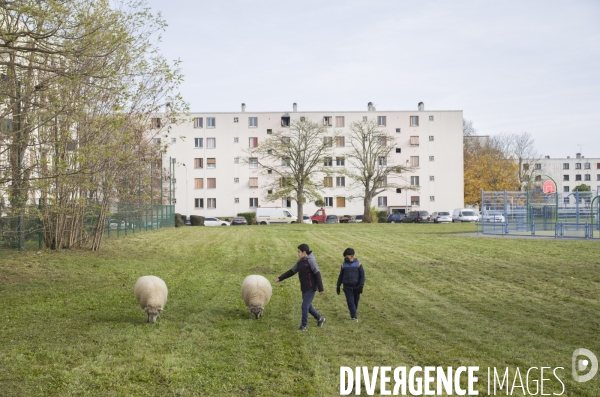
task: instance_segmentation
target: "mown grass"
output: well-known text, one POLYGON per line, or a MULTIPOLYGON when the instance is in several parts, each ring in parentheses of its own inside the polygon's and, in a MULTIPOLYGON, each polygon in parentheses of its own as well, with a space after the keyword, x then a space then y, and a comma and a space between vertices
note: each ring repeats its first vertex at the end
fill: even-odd
MULTIPOLYGON (((108 240, 101 252, 71 251, 37 253, 0 251, 0 396, 339 396, 340 366, 480 366, 480 395, 487 395, 487 367, 511 368, 511 381, 516 367, 565 367, 558 372, 566 387, 565 396, 600 396, 600 375, 585 384, 571 380, 571 355, 575 348, 585 347, 600 356, 600 246, 599 242, 484 238, 457 236, 456 231, 472 231, 473 225, 428 225, 352 224, 348 225, 302 225, 167 229, 108 240), (251 322, 240 295, 241 282, 248 274, 260 274, 272 280, 294 265, 298 244, 307 242, 315 253, 323 275, 326 293, 315 298, 314 306, 328 319, 323 328, 317 328, 311 318, 308 332, 298 333, 301 297, 297 277, 276 285, 263 319, 251 322), (343 296, 335 295, 335 284, 344 248, 352 246, 366 269, 367 283, 361 302, 359 323, 350 322, 343 296), (146 324, 144 315, 133 296, 133 286, 139 275, 154 274, 164 279, 169 287, 169 301, 157 325, 146 324)), ((560 383, 549 380, 544 393, 560 393, 560 383)))

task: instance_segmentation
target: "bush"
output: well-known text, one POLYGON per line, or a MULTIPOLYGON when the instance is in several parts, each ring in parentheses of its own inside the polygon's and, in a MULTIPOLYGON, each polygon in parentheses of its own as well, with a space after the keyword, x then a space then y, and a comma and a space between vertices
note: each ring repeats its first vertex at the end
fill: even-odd
POLYGON ((202 216, 192 215, 191 214, 190 219, 191 226, 204 226, 205 217, 202 216))
POLYGON ((185 226, 185 216, 181 215, 182 214, 175 213, 175 227, 180 227, 185 226))
POLYGON ((243 213, 238 213, 237 216, 240 217, 244 217, 248 223, 248 225, 250 225, 254 224, 254 221, 256 217, 256 213, 254 212, 245 212, 243 213))

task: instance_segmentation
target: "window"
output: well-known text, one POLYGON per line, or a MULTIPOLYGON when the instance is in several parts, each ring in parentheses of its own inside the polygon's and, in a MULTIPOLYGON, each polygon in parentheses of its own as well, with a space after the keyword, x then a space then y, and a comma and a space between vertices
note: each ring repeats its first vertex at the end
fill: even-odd
POLYGON ((344 116, 336 116, 336 127, 344 127, 345 125, 345 120, 344 116))
POLYGON ((211 169, 212 168, 216 168, 216 159, 214 158, 207 158, 207 168, 211 169))
POLYGON ((204 206, 204 202, 203 198, 195 198, 194 200, 194 204, 195 208, 203 208, 204 206))
POLYGON ((271 155, 272 153, 272 149, 268 149, 267 152, 267 154, 271 155))
POLYGON ((207 178, 207 188, 210 189, 215 189, 216 187, 216 178, 207 178))
POLYGON ((575 176, 575 180, 577 181, 581 181, 582 179, 580 174, 579 174, 575 176))
POLYGON ((250 128, 254 128, 257 127, 257 117, 250 117, 248 118, 249 126, 250 128))
POLYGON ((267 129, 267 134, 272 134, 272 129, 267 129))
POLYGON ((234 198, 234 202, 235 204, 239 204, 239 198, 234 198))
POLYGON ((249 168, 258 168, 258 158, 252 157, 250 158, 249 159, 249 168))
POLYGON ((411 185, 414 186, 418 186, 419 184, 419 176, 411 176, 411 185))
POLYGON ((207 200, 208 208, 211 209, 215 209, 216 207, 216 198, 208 198, 207 200))
POLYGON ((324 160, 324 166, 332 166, 332 157, 325 157, 324 160))
POLYGON ((587 174, 584 175, 584 180, 587 181, 591 181, 591 175, 587 174))
POLYGON ((272 169, 268 169, 267 172, 267 174, 272 174, 272 169))
POLYGON ((419 124, 419 116, 410 116, 410 126, 418 126, 419 124))
POLYGON ((563 175, 563 181, 569 181, 569 175, 563 175))
POLYGON ((282 144, 287 146, 289 145, 291 140, 290 141, 290 137, 282 137, 282 144))
POLYGON ((203 168, 203 158, 195 158, 194 161, 194 168, 203 168))
POLYGON ((202 189, 204 188, 203 183, 203 178, 194 178, 194 188, 197 189, 202 189))
POLYGON ((177 139, 175 138, 171 138, 171 143, 176 143, 177 139))
MULTIPOLYGON (((291 208, 291 204, 292 200, 289 198, 288 197, 285 201, 285 205, 287 208, 291 208)), ((290 215, 289 212, 288 215, 290 215)))
POLYGON ((234 183, 239 183, 239 178, 237 177, 235 178, 234 179, 234 183))
POLYGON ((239 157, 234 157, 234 164, 239 164, 239 157))
POLYGON ((435 161, 434 156, 429 156, 429 161, 434 161, 434 159, 435 161))
POLYGON ((419 206, 419 202, 420 202, 419 196, 411 196, 411 205, 415 206, 419 206))
POLYGON ((345 207, 345 198, 343 197, 336 197, 336 207, 341 207, 339 208, 345 207))
POLYGON ((522 169, 523 167, 523 171, 525 171, 529 170, 529 164, 523 164, 522 169))
POLYGON ((301 116, 300 119, 301 122, 305 122, 306 120, 307 119, 303 116, 301 116))
POLYGON ((268 190, 267 192, 268 194, 272 194, 274 192, 272 190, 268 190))
POLYGON ((250 137, 249 140, 249 147, 254 148, 258 146, 258 137, 250 137))
MULTIPOLYGON (((216 122, 214 117, 207 117, 207 128, 215 128, 216 126, 216 122)), ((210 209, 210 206, 209 207, 210 209)))
POLYGON ((581 163, 575 163, 575 169, 581 169, 581 163))
POLYGON ((345 187, 345 177, 336 177, 336 187, 345 187))
POLYGON ((540 182, 541 180, 541 176, 539 175, 537 176, 536 176, 534 180, 537 182, 540 182))
POLYGON ((377 137, 377 142, 379 146, 386 146, 387 144, 387 140, 385 136, 381 136, 377 137))
POLYGON ((367 116, 363 116, 363 122, 367 122, 367 116))
POLYGON ((239 122, 239 118, 238 117, 234 117, 234 123, 238 123, 239 122))
POLYGON ((396 133, 401 133, 401 128, 396 128, 396 133))
POLYGON ((161 142, 161 138, 153 138, 153 143, 157 145, 159 145, 161 142))
POLYGON ((345 158, 343 157, 336 157, 336 166, 345 166, 345 158))
POLYGON ((345 147, 345 137, 343 136, 338 136, 340 137, 336 137, 336 146, 339 147, 345 147))
POLYGON ((563 163, 563 169, 569 169, 569 163, 563 163))
POLYGON ((410 156, 410 166, 413 167, 418 167, 419 165, 419 156, 410 156))
POLYGON ((207 148, 210 149, 216 148, 216 138, 207 138, 207 148))
POLYGON ((590 163, 584 163, 584 169, 591 169, 591 167, 590 163))
POLYGON ((430 201, 433 201, 431 202, 435 201, 435 196, 430 196, 430 201))
POLYGON ((333 139, 332 137, 323 137, 323 142, 324 146, 329 147, 333 146, 332 145, 333 139))
POLYGON ((258 198, 249 198, 249 207, 254 208, 258 207, 258 198))
POLYGON ((326 126, 332 126, 332 117, 330 116, 324 116, 323 119, 323 125, 326 126))
POLYGON ((600 181, 600 174, 597 174, 597 181, 600 181))
POLYGON ((333 187, 333 177, 324 177, 324 182, 323 180, 324 187, 333 187))
POLYGON ((281 126, 284 127, 289 127, 290 125, 290 117, 286 117, 285 116, 281 117, 281 126))
POLYGON ((377 116, 378 126, 386 126, 386 116, 377 116))
POLYGON ((197 117, 199 118, 194 118, 194 128, 203 128, 203 118, 201 117, 197 117))
POLYGON ((396 188, 396 193, 402 193, 402 189, 400 188, 396 188))
MULTIPOLYGON (((570 192, 570 190, 569 186, 563 186, 563 192, 570 192)), ((564 198, 567 199, 569 198, 564 198)))
POLYGON ((284 158, 283 156, 281 165, 284 166, 290 166, 289 158, 285 157, 284 158))
POLYGON ((385 157, 380 157, 382 156, 378 157, 378 165, 381 166, 387 166, 387 158, 385 157))
POLYGON ((234 137, 234 143, 239 143, 239 138, 238 137, 234 137))
POLYGON ((535 170, 541 170, 542 166, 541 168, 541 163, 536 163, 534 167, 535 167, 535 170))
POLYGON ((324 197, 325 205, 327 207, 333 207, 333 197, 324 197))
POLYGON ((429 121, 434 121, 434 116, 432 115, 429 116, 429 121))
POLYGON ((385 196, 381 196, 379 197, 378 198, 378 206, 381 207, 387 207, 387 197, 385 196))
POLYGON ((162 127, 162 125, 161 118, 152 118, 151 120, 151 124, 152 128, 153 128, 157 129, 162 127))
POLYGON ((524 175, 523 177, 523 181, 528 182, 530 178, 528 175, 524 175))
POLYGON ((194 138, 194 147, 197 148, 202 148, 203 146, 203 138, 194 138))
POLYGON ((600 163, 597 163, 597 169, 600 169, 600 163))
POLYGON ((417 136, 411 136, 410 139, 410 145, 413 146, 418 146, 419 144, 419 137, 417 136))
POLYGON ((249 187, 252 188, 258 188, 258 178, 256 177, 252 177, 250 178, 249 179, 249 187))
POLYGON ((434 136, 429 136, 429 141, 434 141, 434 136))
POLYGON ((396 153, 401 153, 401 148, 396 148, 396 153))
POLYGON ((435 182, 435 177, 434 176, 430 176, 429 179, 429 180, 433 182, 434 180, 435 182))

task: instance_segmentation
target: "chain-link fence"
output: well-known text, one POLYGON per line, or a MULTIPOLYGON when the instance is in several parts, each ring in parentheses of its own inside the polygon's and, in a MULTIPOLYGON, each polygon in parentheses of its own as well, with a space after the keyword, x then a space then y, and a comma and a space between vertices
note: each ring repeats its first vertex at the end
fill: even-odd
POLYGON ((502 234, 556 237, 589 238, 600 239, 600 223, 598 218, 600 214, 600 190, 595 192, 585 192, 545 193, 540 190, 524 192, 482 192, 482 203, 480 217, 480 226, 482 234, 502 234))
MULTIPOLYGON (((147 205, 118 203, 102 225, 98 226, 99 215, 90 210, 84 214, 81 221, 82 225, 75 235, 83 245, 94 238, 98 230, 103 234, 103 238, 113 238, 156 229, 175 226, 174 205, 147 205)), ((44 231, 43 212, 47 208, 29 206, 25 208, 17 215, 7 213, 10 209, 0 207, 0 249, 41 250, 44 246, 44 231)), ((69 217, 67 217, 66 227, 69 234, 69 217)))

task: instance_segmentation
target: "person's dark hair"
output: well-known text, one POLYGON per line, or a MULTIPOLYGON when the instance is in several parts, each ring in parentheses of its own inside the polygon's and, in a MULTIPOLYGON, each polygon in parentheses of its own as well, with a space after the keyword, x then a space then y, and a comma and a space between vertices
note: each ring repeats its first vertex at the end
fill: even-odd
POLYGON ((306 244, 302 244, 298 246, 298 248, 299 250, 308 254, 311 252, 308 245, 306 244))
POLYGON ((355 253, 354 249, 350 248, 348 248, 344 251, 343 255, 344 257, 350 255, 354 256, 355 254, 355 253))

